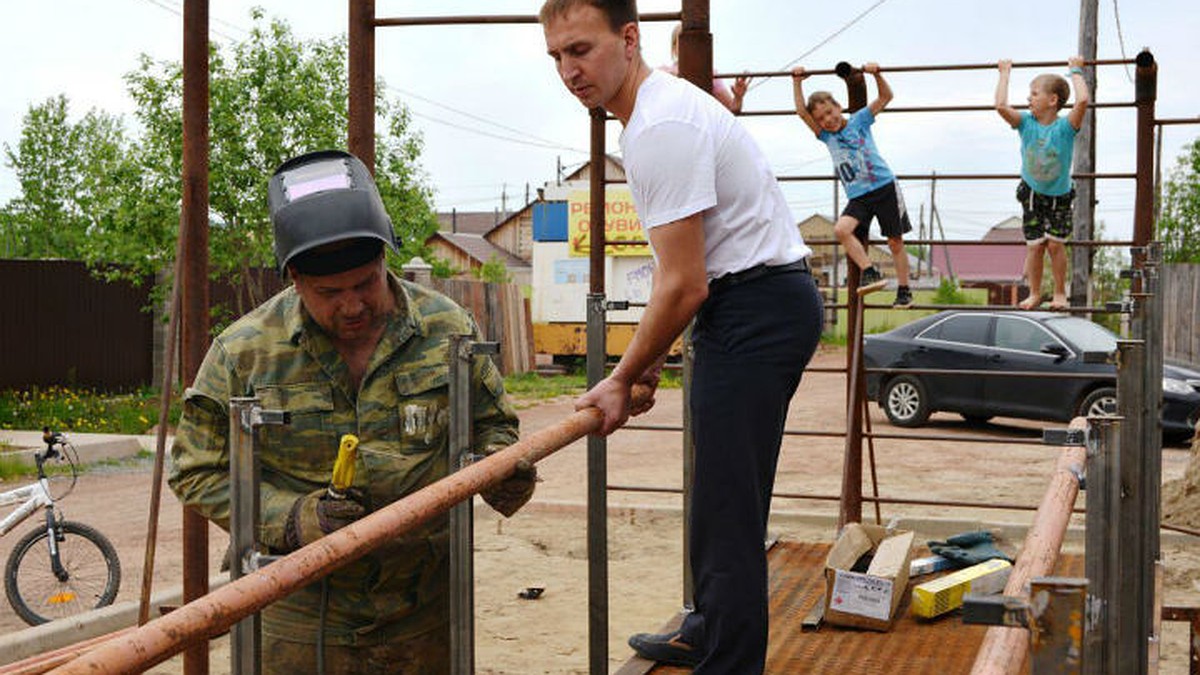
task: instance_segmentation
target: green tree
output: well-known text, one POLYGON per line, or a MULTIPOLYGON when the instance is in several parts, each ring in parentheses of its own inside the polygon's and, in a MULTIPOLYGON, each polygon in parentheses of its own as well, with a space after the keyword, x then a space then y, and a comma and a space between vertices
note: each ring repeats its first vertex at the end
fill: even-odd
MULTIPOLYGON (((84 259, 102 274, 139 280, 167 268, 174 257, 180 216, 182 157, 182 64, 177 61, 155 61, 143 55, 134 71, 125 76, 135 106, 136 135, 127 140, 122 119, 92 112, 77 124, 69 123, 65 95, 30 109, 17 150, 5 149, 21 183, 22 195, 0 211, 0 224, 7 228, 0 243, 20 254, 84 259)), ((227 47, 214 46, 210 54, 209 262, 212 277, 246 289, 249 305, 233 309, 237 315, 266 298, 251 269, 274 267, 271 227, 266 204, 266 187, 272 172, 285 159, 310 150, 345 147, 348 98, 346 38, 306 41, 295 38, 287 22, 264 19, 261 9, 251 13, 255 25, 248 38, 227 47)), ((428 186, 419 167, 421 139, 411 130, 409 112, 400 102, 386 98, 382 81, 377 87, 376 180, 403 247, 405 261, 437 227, 428 186)))
POLYGON ((471 271, 476 278, 489 283, 510 283, 512 278, 507 269, 505 263, 493 254, 489 259, 478 268, 471 271))
POLYGON ((111 208, 115 196, 110 181, 105 179, 123 162, 124 132, 121 119, 95 110, 89 111, 77 124, 69 121, 69 101, 61 94, 29 108, 24 118, 20 137, 16 147, 4 146, 7 165, 15 170, 22 194, 5 205, 3 218, 5 253, 11 257, 83 259, 91 227, 96 217, 111 208))
POLYGON ((1158 236, 1164 243, 1164 257, 1166 262, 1200 262, 1200 138, 1190 144, 1165 182, 1158 236))
MULTIPOLYGON (((252 11, 255 25, 248 38, 235 44, 227 51, 213 50, 210 65, 210 219, 210 265, 214 278, 224 279, 248 289, 251 305, 265 299, 250 270, 274 265, 271 228, 265 200, 267 182, 275 167, 287 158, 314 149, 344 147, 347 123, 348 84, 346 74, 347 49, 344 37, 306 42, 295 37, 287 23, 279 20, 265 22, 260 9, 252 11)), ((430 204, 431 193, 418 166, 422 140, 411 131, 408 110, 398 102, 386 99, 382 82, 377 87, 376 108, 379 127, 387 131, 376 137, 376 180, 401 242, 421 242, 437 228, 430 204)), ((180 62, 155 62, 143 57, 139 70, 126 76, 130 91, 138 106, 136 115, 144 130, 140 147, 152 174, 170 181, 159 194, 164 202, 178 204, 182 149, 182 78, 180 62)), ((123 236, 115 238, 113 252, 122 252, 121 259, 142 259, 137 253, 123 248, 141 243, 123 236)))

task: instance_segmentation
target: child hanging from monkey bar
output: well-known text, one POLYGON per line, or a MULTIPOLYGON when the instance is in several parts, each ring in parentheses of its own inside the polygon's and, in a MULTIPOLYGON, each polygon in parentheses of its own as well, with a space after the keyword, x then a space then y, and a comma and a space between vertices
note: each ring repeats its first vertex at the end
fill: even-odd
POLYGON ((841 106, 828 91, 817 91, 805 99, 801 83, 808 75, 802 66, 792 70, 796 113, 829 149, 837 176, 841 180, 849 200, 834 226, 835 236, 845 248, 848 256, 862 271, 857 292, 863 294, 883 288, 887 283, 882 274, 871 262, 860 238, 865 239, 872 219, 877 218, 892 255, 897 279, 897 290, 893 307, 909 307, 913 302, 908 282, 908 259, 902 235, 912 229, 900 190, 893 174, 878 152, 870 128, 876 117, 894 97, 877 63, 866 63, 861 70, 874 76, 878 96, 867 106, 845 117, 841 106))
POLYGON ((1017 305, 1023 309, 1036 309, 1043 301, 1041 286, 1045 253, 1049 251, 1053 283, 1050 309, 1066 309, 1068 305, 1065 287, 1067 259, 1064 243, 1072 233, 1072 206, 1074 195, 1070 173, 1075 137, 1082 124, 1089 100, 1089 91, 1082 71, 1083 59, 1079 55, 1069 58, 1069 76, 1075 92, 1075 101, 1066 117, 1059 117, 1058 112, 1066 107, 1071 88, 1066 78, 1053 74, 1038 75, 1031 81, 1027 112, 1019 112, 1008 103, 1008 90, 1012 61, 1005 59, 998 62, 999 78, 995 95, 995 107, 1000 116, 1020 133, 1022 159, 1021 178, 1015 195, 1022 206, 1023 231, 1027 246, 1024 274, 1031 293, 1017 305))

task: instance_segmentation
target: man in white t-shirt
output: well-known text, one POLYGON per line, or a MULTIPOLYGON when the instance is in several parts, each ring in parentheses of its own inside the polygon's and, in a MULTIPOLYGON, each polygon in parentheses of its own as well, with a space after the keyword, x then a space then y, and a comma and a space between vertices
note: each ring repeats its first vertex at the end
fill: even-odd
POLYGON ((695 604, 679 631, 663 635, 637 634, 629 642, 640 655, 662 662, 695 667, 697 673, 752 673, 764 670, 768 628, 766 557, 763 546, 774 476, 787 408, 821 333, 822 303, 805 261, 811 250, 804 244, 777 182, 759 148, 726 108, 692 84, 648 67, 641 55, 635 0, 546 0, 540 15, 548 51, 566 88, 588 108, 604 107, 625 125, 620 141, 629 187, 657 261, 651 297, 634 337, 613 372, 576 401, 576 408, 596 406, 605 414, 600 434, 609 434, 644 409, 630 410, 632 384, 656 385, 661 364, 672 343, 694 318, 695 373, 690 398, 696 450, 690 535, 695 604))

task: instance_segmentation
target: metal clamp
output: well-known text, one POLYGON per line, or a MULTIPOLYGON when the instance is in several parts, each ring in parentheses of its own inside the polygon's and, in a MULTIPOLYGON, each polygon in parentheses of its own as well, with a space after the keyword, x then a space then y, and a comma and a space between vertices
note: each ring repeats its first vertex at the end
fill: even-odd
POLYGON ((1042 429, 1042 444, 1047 445, 1070 447, 1082 447, 1087 445, 1088 439, 1088 429, 1063 428, 1058 428, 1054 429, 1042 429))
POLYGON ((627 300, 614 300, 612 301, 606 301, 604 306, 606 311, 619 311, 628 310, 630 307, 630 302, 627 300))

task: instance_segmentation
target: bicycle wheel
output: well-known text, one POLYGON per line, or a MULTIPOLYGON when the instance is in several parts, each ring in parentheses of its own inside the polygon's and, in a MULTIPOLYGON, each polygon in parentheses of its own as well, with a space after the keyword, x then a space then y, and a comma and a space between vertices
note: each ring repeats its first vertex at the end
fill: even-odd
POLYGON ((8 600, 21 619, 32 626, 111 604, 117 595, 120 581, 120 564, 115 549, 106 537, 88 525, 62 520, 57 526, 59 537, 58 547, 61 564, 69 577, 61 582, 52 570, 45 527, 31 531, 18 541, 9 556, 5 570, 5 589, 8 600))

